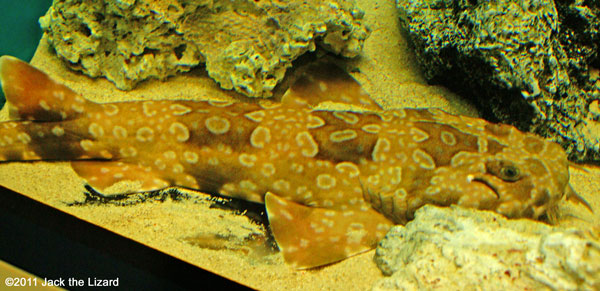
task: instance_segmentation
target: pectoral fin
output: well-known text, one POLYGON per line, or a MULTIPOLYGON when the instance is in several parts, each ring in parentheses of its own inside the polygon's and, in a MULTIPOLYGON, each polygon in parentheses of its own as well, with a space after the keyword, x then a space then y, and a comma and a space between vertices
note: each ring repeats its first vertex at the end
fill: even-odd
MULTIPOLYGON (((141 192, 157 190, 172 186, 166 181, 149 169, 136 165, 121 162, 101 161, 75 161, 71 163, 72 167, 78 175, 86 180, 91 186, 104 192, 109 187, 123 181, 129 181, 136 183, 134 192, 141 192)), ((113 193, 105 193, 108 194, 115 194, 113 193)))
POLYGON ((309 207, 295 202, 283 199, 271 193, 266 193, 265 202, 271 229, 274 237, 287 262, 297 268, 309 268, 332 263, 374 248, 376 244, 385 234, 392 224, 388 219, 371 208, 346 210, 345 211, 322 208, 309 207))

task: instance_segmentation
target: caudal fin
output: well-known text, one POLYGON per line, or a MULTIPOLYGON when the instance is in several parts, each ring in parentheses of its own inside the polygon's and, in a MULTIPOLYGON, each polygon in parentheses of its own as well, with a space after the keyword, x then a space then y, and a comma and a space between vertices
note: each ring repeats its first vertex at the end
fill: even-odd
POLYGON ((9 108, 9 115, 10 119, 45 121, 57 121, 74 119, 79 117, 87 108, 98 105, 86 100, 69 88, 52 80, 48 75, 25 62, 10 56, 2 56, 0 59, 0 80, 9 108))
POLYGON ((91 141, 92 137, 87 129, 88 123, 82 119, 84 111, 97 109, 100 105, 86 100, 67 87, 56 82, 43 72, 24 62, 9 56, 1 56, 0 61, 0 79, 7 101, 10 121, 0 122, 0 162, 11 161, 60 160, 93 159, 109 159, 105 151, 84 151, 80 142, 86 139, 91 141))

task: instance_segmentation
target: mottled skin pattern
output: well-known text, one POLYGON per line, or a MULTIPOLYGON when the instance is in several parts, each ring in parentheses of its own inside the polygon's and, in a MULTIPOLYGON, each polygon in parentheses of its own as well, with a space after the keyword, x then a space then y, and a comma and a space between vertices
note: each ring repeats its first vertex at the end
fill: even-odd
POLYGON ((273 234, 287 262, 299 268, 313 267, 337 261, 372 248, 393 224, 404 223, 413 218, 415 210, 428 203, 439 205, 458 205, 495 211, 510 217, 538 218, 556 205, 569 190, 568 161, 561 147, 531 134, 520 132, 511 126, 492 124, 480 119, 449 115, 438 109, 421 110, 413 109, 386 111, 374 109, 362 113, 347 111, 324 111, 313 109, 303 97, 312 94, 371 106, 352 79, 320 81, 308 76, 291 88, 280 103, 264 101, 258 104, 224 102, 146 101, 99 104, 88 101, 29 65, 10 57, 1 57, 0 62, 0 78, 10 106, 13 121, 0 123, 0 161, 71 160, 74 170, 92 186, 102 191, 121 181, 135 181, 139 192, 177 186, 265 203, 273 234))

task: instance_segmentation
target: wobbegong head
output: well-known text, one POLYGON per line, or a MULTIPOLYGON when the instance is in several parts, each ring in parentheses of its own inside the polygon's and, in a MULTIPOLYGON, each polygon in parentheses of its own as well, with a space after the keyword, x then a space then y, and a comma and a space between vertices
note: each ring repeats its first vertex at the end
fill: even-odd
POLYGON ((436 169, 433 180, 436 185, 436 190, 447 193, 459 205, 469 207, 492 210, 511 218, 528 218, 537 219, 553 214, 548 212, 554 211, 557 205, 565 195, 570 198, 577 198, 582 202, 587 205, 580 197, 576 196, 569 183, 569 162, 563 149, 557 144, 530 133, 524 133, 511 126, 493 124, 489 123, 484 126, 485 133, 478 140, 478 150, 460 152, 453 156, 448 166, 436 169))

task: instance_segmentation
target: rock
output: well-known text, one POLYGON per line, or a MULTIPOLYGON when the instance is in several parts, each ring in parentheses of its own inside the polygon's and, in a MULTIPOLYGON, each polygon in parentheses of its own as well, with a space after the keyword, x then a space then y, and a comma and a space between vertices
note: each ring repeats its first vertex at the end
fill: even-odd
POLYGON ((598 290, 600 286, 600 242, 595 238, 580 231, 556 228, 533 220, 510 220, 493 212, 464 209, 459 207, 443 208, 432 206, 425 206, 416 212, 416 218, 404 226, 394 226, 377 248, 375 261, 384 274, 392 276, 375 283, 375 290, 415 290, 441 288, 449 290, 536 290, 549 288, 555 290, 598 290))
POLYGON ((473 98, 482 110, 486 119, 512 124, 523 130, 535 132, 560 143, 568 152, 570 159, 577 161, 600 161, 600 128, 598 116, 589 113, 589 105, 600 98, 600 86, 597 75, 591 73, 590 64, 598 64, 600 1, 572 1, 508 0, 486 1, 444 0, 398 0, 397 4, 400 9, 404 25, 415 48, 426 78, 432 82, 441 83, 460 92, 463 96, 473 98))
POLYGON ((204 63, 210 76, 218 82, 222 88, 232 89, 251 97, 270 97, 273 89, 282 79, 291 62, 308 51, 314 51, 317 45, 345 57, 355 57, 360 51, 370 31, 362 23, 363 12, 355 8, 353 0, 266 1, 194 0, 179 1, 171 0, 106 0, 102 1, 86 0, 55 0, 51 8, 40 22, 57 54, 63 58, 71 68, 79 70, 92 77, 104 76, 122 90, 132 89, 137 83, 148 78, 162 79, 204 63))

